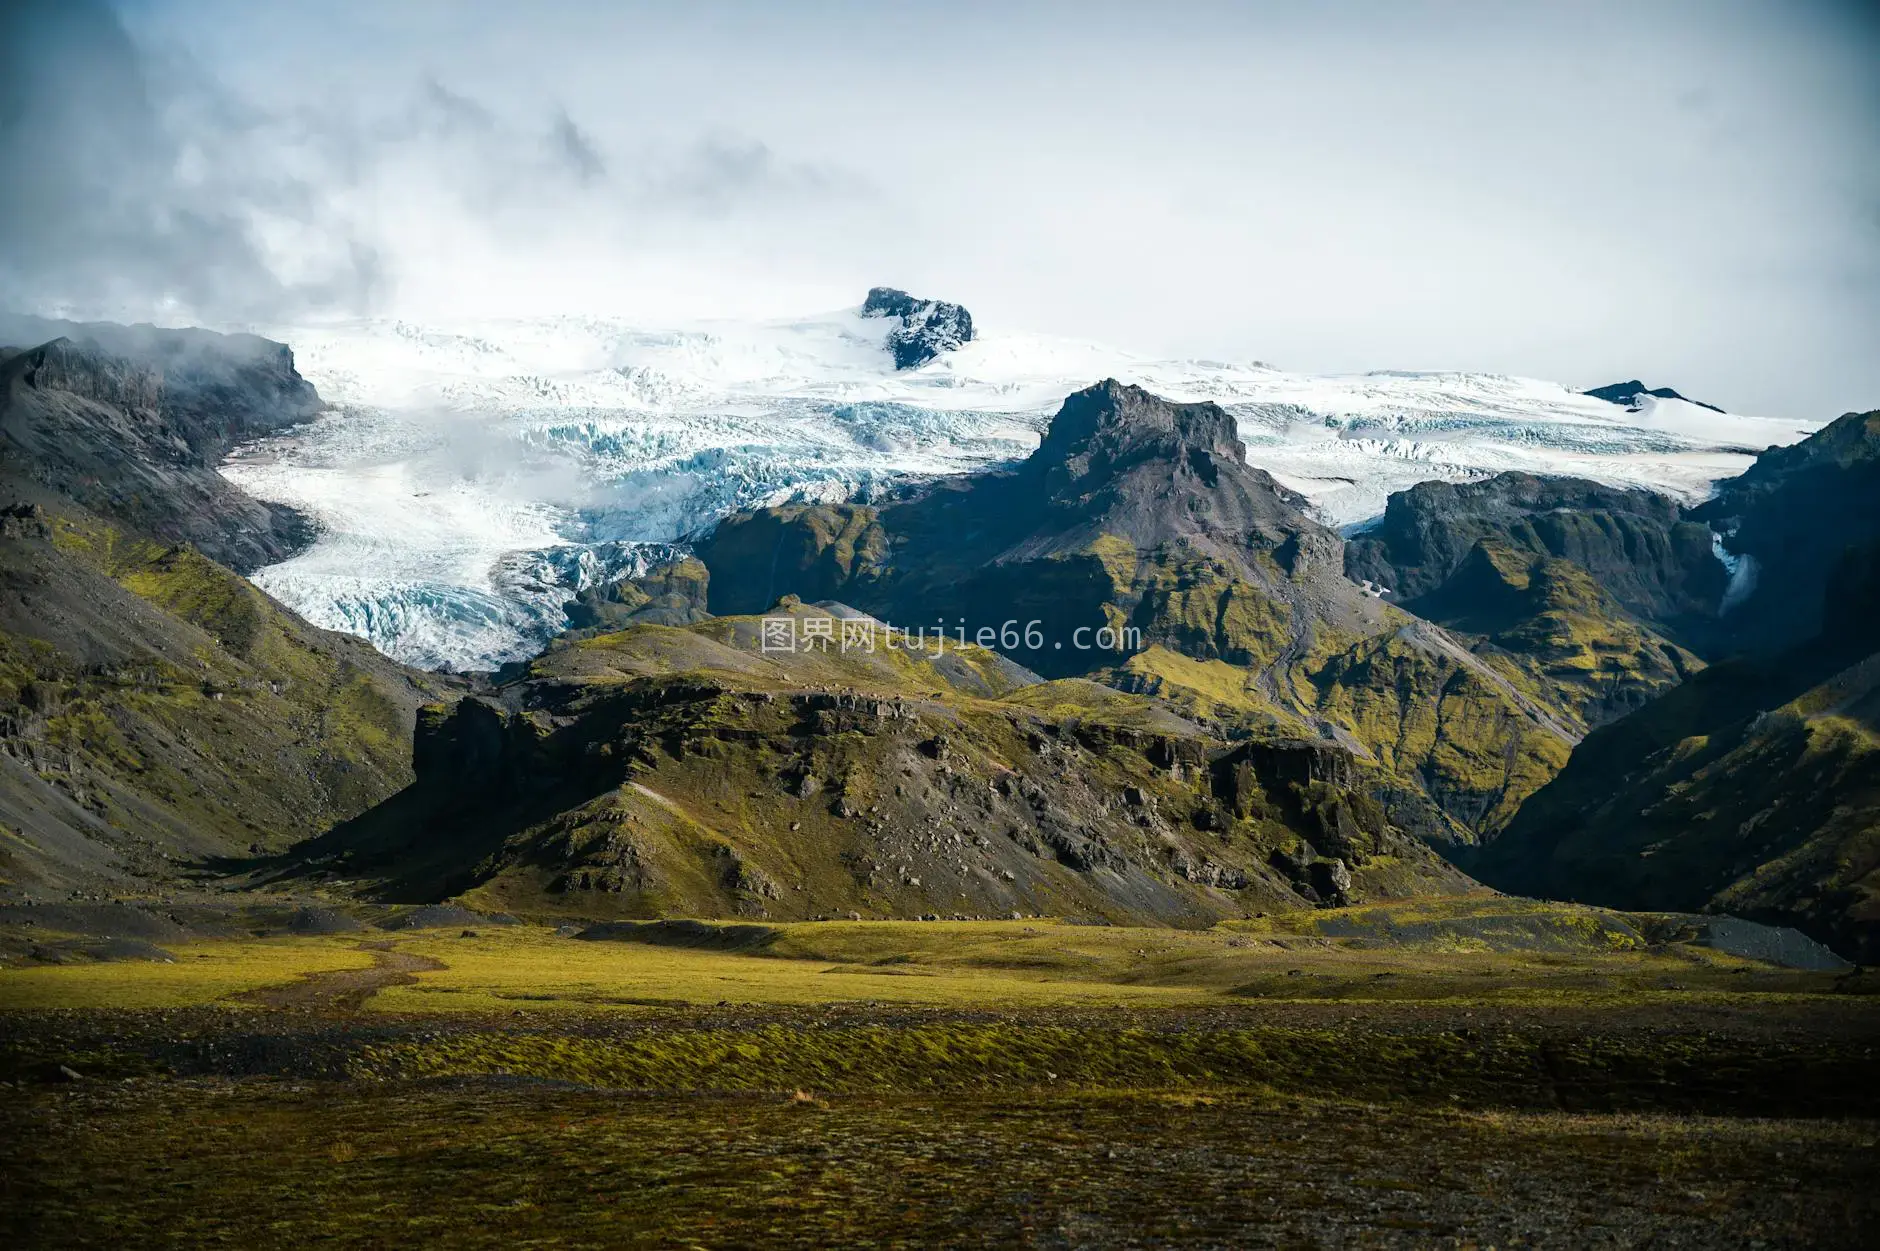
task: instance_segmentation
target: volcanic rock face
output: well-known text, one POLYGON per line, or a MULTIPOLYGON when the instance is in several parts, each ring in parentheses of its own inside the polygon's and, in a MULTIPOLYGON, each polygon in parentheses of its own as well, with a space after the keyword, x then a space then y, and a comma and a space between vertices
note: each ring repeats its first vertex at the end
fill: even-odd
MULTIPOLYGON (((1473 836, 1455 822, 1491 831, 1556 770, 1604 698, 1580 681, 1579 656, 1657 646, 1652 638, 1550 637, 1547 656, 1475 655, 1472 642, 1415 620, 1345 578, 1341 538, 1307 514, 1304 500, 1246 462, 1231 416, 1213 404, 1175 404, 1112 380, 1068 397, 1037 452, 1013 470, 944 481, 880 505, 794 505, 733 516, 699 544, 713 612, 760 613, 781 594, 836 600, 903 624, 942 621, 970 636, 1010 621, 1037 628, 995 642, 1016 661, 1048 677, 1091 676, 1121 689, 1175 700, 1192 715, 1240 734, 1322 737, 1375 759, 1403 780, 1403 792, 1434 795, 1450 815, 1420 826, 1439 841, 1473 836), (1546 663, 1575 674, 1570 696, 1541 670, 1546 663)), ((1662 663, 1627 694, 1677 675, 1662 663)))
MULTIPOLYGON (((357 640, 313 629, 193 545, 246 565, 288 554, 300 535, 298 516, 252 501, 220 478, 214 467, 234 442, 307 418, 320 404, 279 343, 193 331, 52 324, 63 336, 0 355, 0 831, 0 896, 122 889, 173 883, 187 866, 282 847, 366 809, 407 783, 416 709, 448 691, 445 683, 405 671, 357 640)), ((47 323, 0 319, 0 330, 38 335, 47 323)))
POLYGON ((1051 508, 1041 533, 1015 550, 1029 552, 1062 547, 1067 538, 1088 532, 1118 535, 1143 550, 1179 542, 1236 556, 1250 549, 1276 549, 1298 536, 1307 535, 1307 547, 1322 548, 1337 537, 1307 515, 1307 501, 1246 462, 1246 446, 1237 438, 1233 418, 1215 403, 1175 404, 1140 389, 1110 380, 1068 397, 1022 473, 1051 508))
POLYGON ((1068 397, 1038 450, 1014 470, 951 481, 883 505, 784 506, 729 517, 697 546, 711 576, 710 605, 714 612, 760 612, 782 594, 838 599, 909 624, 942 616, 970 628, 1036 620, 1044 645, 1014 657, 1051 677, 1086 672, 1121 659, 1076 644, 1104 627, 1137 629, 1146 641, 1183 638, 1195 647, 1232 650, 1241 619, 1264 614, 1274 636, 1255 651, 1269 657, 1313 622, 1361 633, 1383 628, 1387 610, 1342 577, 1339 536, 1306 515, 1304 499, 1245 462, 1231 416, 1214 404, 1174 404, 1111 379, 1068 397), (1203 612, 1197 594, 1233 601, 1203 612))
MULTIPOLYGON (((412 789, 280 862, 283 881, 344 877, 388 898, 431 899, 467 892, 478 906, 598 917, 1051 914, 1194 924, 1259 911, 1464 888, 1467 881, 1404 831, 1383 799, 1390 779, 1334 744, 1294 741, 1223 745, 1157 702, 1080 682, 1044 684, 988 650, 970 647, 763 652, 756 619, 724 616, 681 628, 646 626, 556 644, 519 679, 420 719, 412 789)), ((775 611, 803 625, 855 619, 788 600, 775 611)))
MULTIPOLYGON (((1675 502, 1650 492, 1619 489, 1579 479, 1542 477, 1512 472, 1471 483, 1426 482, 1391 496, 1380 524, 1347 543, 1344 562, 1348 576, 1387 588, 1391 599, 1422 615, 1432 615, 1426 602, 1457 578, 1480 542, 1535 557, 1568 560, 1582 568, 1634 618, 1676 633, 1714 618, 1729 577, 1713 553, 1710 528, 1685 517, 1675 502)), ((1463 609, 1464 587, 1452 585, 1447 612, 1463 609)))
POLYGON ((61 336, 7 353, 0 362, 0 458, 81 506, 163 539, 191 542, 211 557, 243 571, 284 559, 311 537, 310 523, 290 509, 253 500, 223 481, 215 467, 235 444, 309 420, 321 407, 318 395, 296 370, 285 345, 246 335, 225 336, 205 331, 62 323, 0 318, 0 335, 13 336, 59 331, 61 336))
POLYGON ((942 301, 920 300, 899 289, 877 287, 870 290, 861 310, 863 317, 891 317, 901 324, 888 335, 887 345, 894 358, 897 369, 911 369, 923 364, 944 352, 959 348, 974 338, 971 314, 960 305, 942 301))

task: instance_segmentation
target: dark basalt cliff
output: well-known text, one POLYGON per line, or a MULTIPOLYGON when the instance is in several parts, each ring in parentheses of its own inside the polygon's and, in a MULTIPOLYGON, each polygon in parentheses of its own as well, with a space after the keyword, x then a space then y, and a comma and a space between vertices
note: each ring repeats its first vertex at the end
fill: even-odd
POLYGON ((1714 554, 1710 527, 1686 517, 1674 501, 1654 493, 1616 488, 1579 479, 1542 477, 1510 472, 1472 483, 1427 482, 1391 496, 1379 524, 1347 543, 1345 565, 1348 576, 1387 587, 1392 600, 1426 616, 1427 600, 1448 589, 1452 607, 1467 597, 1451 582, 1465 573, 1473 550, 1482 542, 1534 557, 1569 560, 1582 569, 1630 615, 1676 637, 1709 629, 1725 592, 1729 575, 1714 554))
POLYGON ((1721 535, 1723 548, 1743 561, 1724 616, 1729 644, 1734 651, 1771 651, 1799 644, 1819 632, 1835 598, 1824 593, 1847 555, 1880 542, 1880 412, 1846 414, 1801 443, 1765 451, 1746 473, 1721 485, 1716 496, 1691 514, 1721 535))
POLYGON ((21 475, 98 515, 110 517, 157 538, 191 543, 213 558, 243 572, 284 558, 309 541, 310 523, 289 509, 255 500, 230 486, 215 469, 236 444, 307 421, 321 409, 320 397, 296 370, 288 347, 250 335, 0 318, 0 333, 29 336, 56 329, 58 338, 6 350, 0 364, 0 470, 21 475))

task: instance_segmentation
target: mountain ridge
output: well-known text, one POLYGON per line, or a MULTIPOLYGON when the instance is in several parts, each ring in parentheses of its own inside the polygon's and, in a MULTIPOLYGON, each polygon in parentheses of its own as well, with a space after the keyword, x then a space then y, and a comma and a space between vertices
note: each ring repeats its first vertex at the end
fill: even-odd
MULTIPOLYGON (((1176 404, 1111 379, 1067 397, 1036 453, 1014 467, 918 488, 904 498, 871 505, 788 505, 733 515, 697 544, 712 612, 761 613, 778 594, 842 601, 890 620, 960 619, 967 632, 1011 621, 1036 627, 1037 642, 1007 653, 1048 677, 1090 676, 1124 689, 1175 699, 1231 733, 1284 733, 1325 739, 1383 763, 1466 825, 1499 826, 1524 796, 1557 770, 1585 727, 1582 697, 1559 697, 1541 663, 1458 640, 1384 602, 1344 576, 1344 539, 1309 515, 1304 498, 1244 461, 1232 416, 1213 403, 1176 404), (1108 636, 1131 642, 1107 653, 1074 643, 1108 636), (1455 705, 1432 717, 1445 690, 1455 705)), ((1603 599, 1587 594, 1572 606, 1575 619, 1613 615, 1603 599)), ((1677 679, 1674 665, 1641 670, 1643 685, 1677 679)), ((1619 644, 1636 652, 1658 646, 1635 630, 1619 644)), ((1438 822, 1443 838, 1471 837, 1438 822)))
POLYGON ((366 808, 404 785, 418 706, 450 694, 447 682, 403 669, 354 638, 315 630, 201 549, 250 565, 302 542, 298 519, 249 498, 217 476, 214 465, 234 440, 301 422, 320 402, 281 344, 209 334, 103 326, 0 356, 0 745, 0 898, 176 890, 204 878, 212 861, 285 845, 366 808))
POLYGON ((216 469, 236 444, 301 425, 322 411, 322 400, 295 368, 291 348, 253 336, 223 336, 213 332, 0 318, 0 332, 35 334, 56 330, 58 335, 9 352, 0 365, 0 461, 86 509, 111 513, 158 538, 190 542, 244 574, 302 551, 314 539, 311 520, 291 508, 250 498, 225 481, 216 469))
POLYGON ((1799 439, 1818 423, 1720 414, 1671 400, 1638 414, 1546 381, 1451 371, 1313 376, 1248 362, 1165 359, 976 323, 973 340, 914 369, 896 370, 883 338, 897 323, 849 309, 802 318, 662 324, 590 316, 427 323, 381 321, 281 327, 269 333, 293 343, 299 365, 336 409, 288 438, 270 440, 227 471, 250 492, 306 511, 321 528, 312 551, 259 573, 260 584, 315 623, 368 636, 387 654, 425 665, 487 670, 539 648, 560 624, 558 603, 585 588, 584 566, 613 570, 616 544, 681 542, 732 511, 787 501, 875 503, 896 497, 904 480, 974 472, 1027 456, 1065 396, 1109 375, 1180 403, 1213 400, 1233 415, 1253 461, 1311 499, 1321 521, 1342 528, 1381 514, 1390 493, 1432 478, 1457 481, 1511 469, 1650 487, 1694 503, 1766 445, 1799 439), (488 577, 484 571, 506 561, 547 571, 543 577, 488 577), (454 426, 477 431, 470 450, 444 436, 454 426), (403 539, 391 552, 376 537, 389 532, 403 539))
POLYGON ((1495 842, 1462 858, 1471 871, 1500 888, 1585 900, 1635 900, 1658 906, 1725 911, 1795 927, 1864 962, 1880 958, 1880 497, 1880 413, 1847 414, 1794 449, 1773 449, 1692 515, 1729 527, 1720 540, 1746 560, 1769 559, 1770 574, 1721 604, 1713 632, 1718 651, 1730 656, 1586 739, 1560 775, 1534 795, 1495 842))

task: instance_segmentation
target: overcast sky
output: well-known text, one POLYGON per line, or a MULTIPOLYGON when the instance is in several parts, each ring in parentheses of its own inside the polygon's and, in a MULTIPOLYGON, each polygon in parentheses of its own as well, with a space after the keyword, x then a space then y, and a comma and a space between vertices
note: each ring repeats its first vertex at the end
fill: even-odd
POLYGON ((878 282, 965 303, 981 323, 1096 339, 1139 351, 1265 361, 1300 370, 1478 368, 1589 385, 1637 376, 1742 411, 1821 418, 1880 404, 1880 30, 1870 5, 1820 3, 1412 4, 621 3, 255 3, 250 0, 30 0, 6 5, 0 107, 0 302, 37 311, 230 323, 344 316, 604 312, 657 320, 800 314, 853 304, 878 282))

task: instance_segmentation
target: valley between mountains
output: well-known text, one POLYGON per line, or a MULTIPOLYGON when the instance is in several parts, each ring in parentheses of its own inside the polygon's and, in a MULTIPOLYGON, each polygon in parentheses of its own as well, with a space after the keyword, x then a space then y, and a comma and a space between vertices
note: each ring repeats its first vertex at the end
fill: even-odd
MULTIPOLYGON (((1879 951, 1873 691, 1880 415, 1852 413, 1758 460, 1695 507, 1639 489, 1512 472, 1396 492, 1375 524, 1348 537, 1322 523, 1308 499, 1255 465, 1228 411, 1108 380, 1066 396, 1028 457, 962 475, 909 480, 855 501, 785 503, 732 512, 641 575, 589 587, 566 606, 567 628, 535 657, 480 676, 416 671, 299 619, 241 576, 307 544, 307 518, 246 496, 216 471, 238 442, 302 427, 322 409, 285 346, 249 336, 63 324, 59 337, 6 350, 5 416, 3 884, 15 903, 257 890, 576 918, 1032 916, 1180 925, 1491 887, 1638 910, 1727 913, 1801 931, 1856 960, 1879 951), (805 641, 788 652, 765 644, 766 617, 805 641)), ((895 313, 941 336, 896 367, 929 368, 973 337, 956 306, 913 303, 895 313)))
MULTIPOLYGON (((538 581, 524 598, 553 637, 495 668, 400 664, 360 636, 410 640, 417 618, 371 595, 347 634, 319 628, 263 588, 333 594, 332 552, 357 551, 324 513, 248 494, 257 450, 344 427, 280 343, 252 335, 11 320, 0 371, 0 1231, 12 1246, 398 1244, 446 1228, 453 1246, 1142 1245, 1143 1238, 1200 1245, 1868 1245, 1873 1227, 1880 921, 1880 413, 1850 414, 1760 456, 1698 500, 1617 481, 1512 470, 1450 474, 1392 491, 1375 523, 1347 533, 1249 447, 1245 412, 1109 378, 1062 392, 1032 449, 845 491, 731 500, 681 543, 570 546, 571 582, 538 581)), ((963 308, 875 292, 877 376, 943 376, 976 341, 963 308)), ((418 636, 482 603, 451 648, 522 637, 505 601, 445 596, 418 636)), ((1688 404, 1632 383, 1572 405, 1688 404)))

